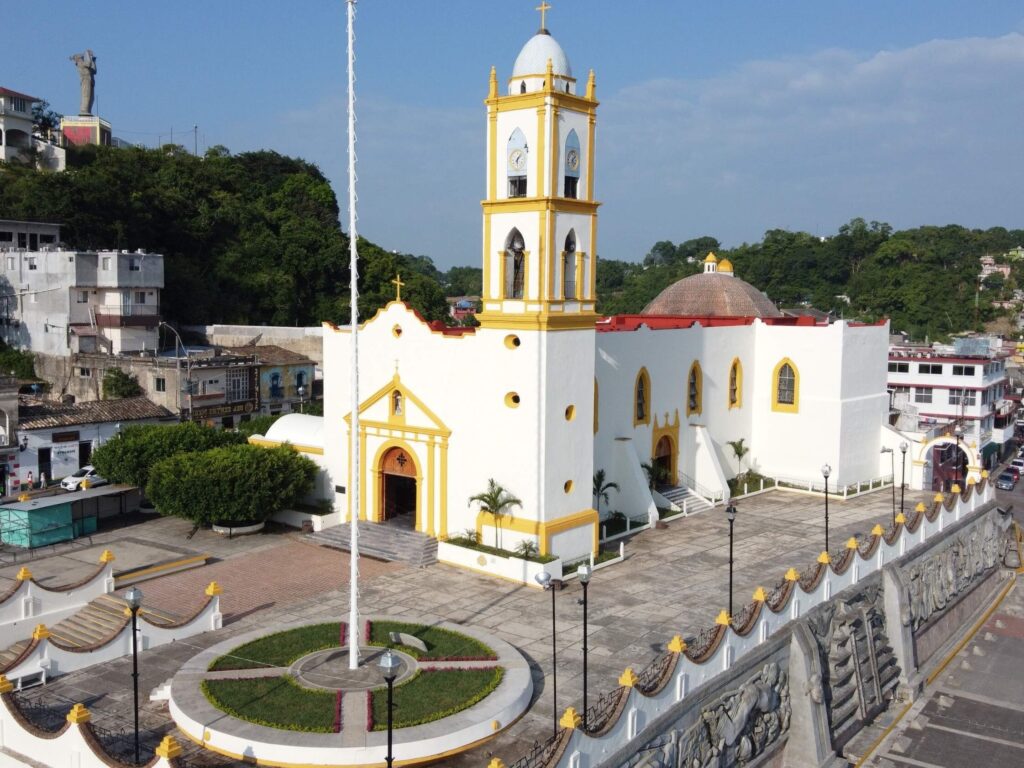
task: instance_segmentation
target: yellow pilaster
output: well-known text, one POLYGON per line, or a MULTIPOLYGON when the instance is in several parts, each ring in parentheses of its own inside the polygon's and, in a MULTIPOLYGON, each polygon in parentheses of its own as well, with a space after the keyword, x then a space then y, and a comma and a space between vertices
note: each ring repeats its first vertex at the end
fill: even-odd
POLYGON ((432 537, 435 535, 435 502, 436 490, 435 481, 436 477, 435 472, 435 453, 436 445, 432 440, 428 445, 427 454, 427 470, 426 475, 427 497, 427 510, 426 533, 432 537))

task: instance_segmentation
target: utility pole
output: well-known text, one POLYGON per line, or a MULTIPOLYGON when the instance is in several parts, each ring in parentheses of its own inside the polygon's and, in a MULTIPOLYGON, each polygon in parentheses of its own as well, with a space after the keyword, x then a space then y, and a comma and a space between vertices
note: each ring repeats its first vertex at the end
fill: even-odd
POLYGON ((193 129, 194 135, 194 155, 197 156, 198 154, 198 126, 195 124, 193 129))

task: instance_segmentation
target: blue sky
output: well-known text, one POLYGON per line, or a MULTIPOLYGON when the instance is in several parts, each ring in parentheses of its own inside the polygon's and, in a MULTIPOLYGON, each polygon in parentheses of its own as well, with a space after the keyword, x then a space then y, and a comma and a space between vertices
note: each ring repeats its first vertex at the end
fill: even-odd
MULTIPOLYGON (((599 241, 603 258, 639 259, 655 241, 713 235, 728 245, 757 240, 770 228, 783 227, 827 235, 854 216, 887 221, 898 228, 930 224, 1022 227, 1021 180, 1024 176, 1024 6, 1017 0, 810 1, 552 0, 548 26, 565 49, 578 76, 595 69, 599 96, 597 195, 602 202, 599 241)), ((120 138, 152 145, 170 138, 192 148, 192 125, 198 125, 199 148, 222 143, 235 152, 266 147, 317 162, 345 200, 345 17, 343 0, 153 2, 49 0, 4 8, 5 29, 27 32, 7 35, 0 51, 0 85, 45 98, 60 112, 77 110, 77 75, 67 56, 88 47, 98 55, 97 104, 120 138)), ((537 0, 360 0, 357 22, 361 234, 385 247, 431 256, 440 267, 479 263, 485 115, 482 103, 492 63, 505 78, 518 51, 538 27, 537 0)))

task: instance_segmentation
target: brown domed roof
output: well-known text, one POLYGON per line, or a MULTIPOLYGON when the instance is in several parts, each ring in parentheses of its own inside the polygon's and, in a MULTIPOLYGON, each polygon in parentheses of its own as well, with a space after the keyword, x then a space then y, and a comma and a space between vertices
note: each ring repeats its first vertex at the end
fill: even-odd
POLYGON ((647 315, 695 316, 704 317, 782 317, 781 313, 767 296, 748 283, 728 273, 706 272, 687 277, 674 283, 661 292, 640 314, 647 315))

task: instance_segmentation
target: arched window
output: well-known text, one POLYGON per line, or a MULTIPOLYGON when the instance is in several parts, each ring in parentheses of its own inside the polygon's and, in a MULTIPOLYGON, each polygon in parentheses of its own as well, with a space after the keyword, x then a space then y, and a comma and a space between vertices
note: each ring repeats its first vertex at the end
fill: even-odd
POLYGON ((702 371, 698 361, 694 361, 689 371, 687 382, 687 395, 686 412, 687 416, 695 414, 699 415, 702 411, 702 371))
POLYGON ((517 228, 513 228, 506 239, 505 250, 504 279, 504 298, 519 299, 524 298, 525 273, 525 243, 521 234, 517 228))
POLYGON ((508 198, 523 197, 527 196, 527 177, 528 147, 525 136, 520 129, 516 128, 512 133, 507 144, 508 198))
POLYGON ((521 81, 520 88, 520 94, 525 94, 527 91, 527 87, 525 81, 521 81))
POLYGON ((574 230, 571 229, 565 240, 563 258, 563 293, 565 299, 576 299, 576 279, 577 267, 576 238, 574 230))
POLYGON ((274 399, 282 398, 284 394, 280 372, 275 371, 270 374, 270 397, 274 399))
POLYGON ((729 373, 728 392, 728 406, 730 409, 735 408, 740 408, 742 404, 742 366, 739 358, 735 358, 732 363, 729 373))
POLYGON ((399 390, 395 390, 392 395, 392 415, 403 415, 403 398, 402 394, 399 390))
POLYGON ((650 420, 650 409, 651 387, 649 376, 645 368, 642 367, 636 378, 634 394, 634 426, 641 424, 649 424, 650 420))
POLYGON ((306 372, 301 370, 296 373, 296 387, 306 386, 306 372))
POLYGON ((578 187, 580 175, 580 168, 581 158, 579 138, 575 130, 570 130, 565 143, 564 197, 574 199, 578 197, 578 187))
POLYGON ((798 411, 799 403, 799 372, 794 363, 789 358, 785 358, 776 365, 773 375, 773 400, 772 407, 773 411, 794 413, 798 411))

